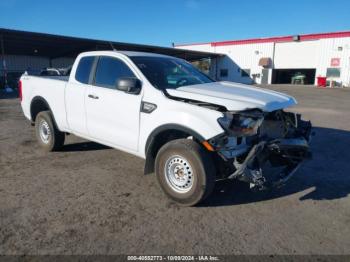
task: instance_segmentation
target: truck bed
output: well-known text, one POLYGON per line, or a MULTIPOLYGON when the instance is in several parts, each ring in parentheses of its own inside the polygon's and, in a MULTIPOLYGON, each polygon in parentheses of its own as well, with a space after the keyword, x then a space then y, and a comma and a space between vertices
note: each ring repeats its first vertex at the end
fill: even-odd
POLYGON ((40 76, 24 75, 21 77, 22 87, 22 106, 24 113, 27 118, 31 120, 31 113, 30 102, 34 99, 38 99, 43 98, 50 105, 51 111, 55 113, 54 117, 59 127, 64 130, 68 128, 66 116, 65 101, 65 88, 68 81, 69 76, 40 76))
POLYGON ((26 75, 32 78, 38 78, 49 79, 63 81, 68 82, 69 78, 69 76, 48 76, 32 75, 26 75))

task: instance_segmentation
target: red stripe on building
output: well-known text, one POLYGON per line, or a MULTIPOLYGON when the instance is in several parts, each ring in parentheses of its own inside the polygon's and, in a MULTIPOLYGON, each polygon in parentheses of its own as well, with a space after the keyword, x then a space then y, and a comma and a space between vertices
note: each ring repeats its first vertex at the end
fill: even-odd
POLYGON ((252 44, 262 43, 277 42, 288 42, 293 40, 293 36, 286 36, 284 37, 280 37, 262 38, 253 39, 241 40, 226 41, 218 42, 214 42, 210 43, 212 47, 213 46, 222 46, 233 45, 252 44))
MULTIPOLYGON (((179 47, 184 46, 203 45, 220 46, 236 45, 249 44, 267 43, 286 42, 292 42, 293 40, 293 35, 289 35, 291 36, 272 37, 266 38, 260 38, 241 40, 223 41, 207 43, 201 43, 187 44, 175 45, 179 47)), ((335 32, 325 33, 309 34, 299 35, 300 39, 298 40, 302 41, 315 40, 330 38, 337 38, 350 37, 350 31, 345 31, 343 32, 335 32)))

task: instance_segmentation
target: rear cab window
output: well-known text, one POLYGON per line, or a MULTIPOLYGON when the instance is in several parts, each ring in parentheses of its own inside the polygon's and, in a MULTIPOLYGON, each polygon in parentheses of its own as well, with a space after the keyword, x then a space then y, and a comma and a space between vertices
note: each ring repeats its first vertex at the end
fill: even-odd
POLYGON ((75 75, 75 79, 79 82, 84 84, 88 84, 92 67, 94 62, 95 57, 93 56, 87 56, 89 57, 84 57, 80 59, 75 75))

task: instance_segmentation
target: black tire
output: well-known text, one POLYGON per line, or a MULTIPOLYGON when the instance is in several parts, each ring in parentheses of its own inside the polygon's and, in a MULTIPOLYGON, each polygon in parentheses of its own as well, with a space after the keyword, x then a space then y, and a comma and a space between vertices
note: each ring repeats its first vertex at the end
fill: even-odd
POLYGON ((47 151, 55 151, 59 149, 64 145, 65 135, 64 133, 59 131, 54 122, 53 119, 52 115, 50 111, 41 111, 36 117, 35 121, 35 125, 36 137, 41 147, 47 151), (42 130, 42 128, 49 131, 45 133, 48 134, 46 139, 45 140, 46 136, 42 130), (43 135, 40 134, 42 133, 43 135))
MULTIPOLYGON (((204 200, 205 198, 209 196, 213 189, 215 184, 215 169, 214 164, 208 152, 200 145, 194 141, 189 139, 179 139, 166 143, 158 152, 155 162, 155 173, 160 186, 168 197, 180 205, 185 206, 193 206, 204 200), (176 190, 182 190, 173 186, 169 179, 168 170, 171 170, 173 165, 182 160, 176 159, 178 156, 188 164, 182 167, 189 169, 193 172, 184 176, 191 180, 191 187, 189 187, 187 192, 179 192, 176 190)), ((183 176, 183 173, 179 173, 183 176)))

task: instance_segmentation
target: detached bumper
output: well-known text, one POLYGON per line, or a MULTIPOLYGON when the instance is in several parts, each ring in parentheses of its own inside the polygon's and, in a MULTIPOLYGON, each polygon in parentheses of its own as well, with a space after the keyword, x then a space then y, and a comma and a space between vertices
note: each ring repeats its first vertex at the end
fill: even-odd
POLYGON ((260 190, 282 186, 295 172, 299 167, 303 160, 311 158, 308 141, 303 137, 284 139, 277 139, 268 142, 264 141, 254 145, 243 162, 241 163, 235 160, 234 164, 236 171, 228 177, 231 178, 235 178, 250 183, 251 187, 260 190))

